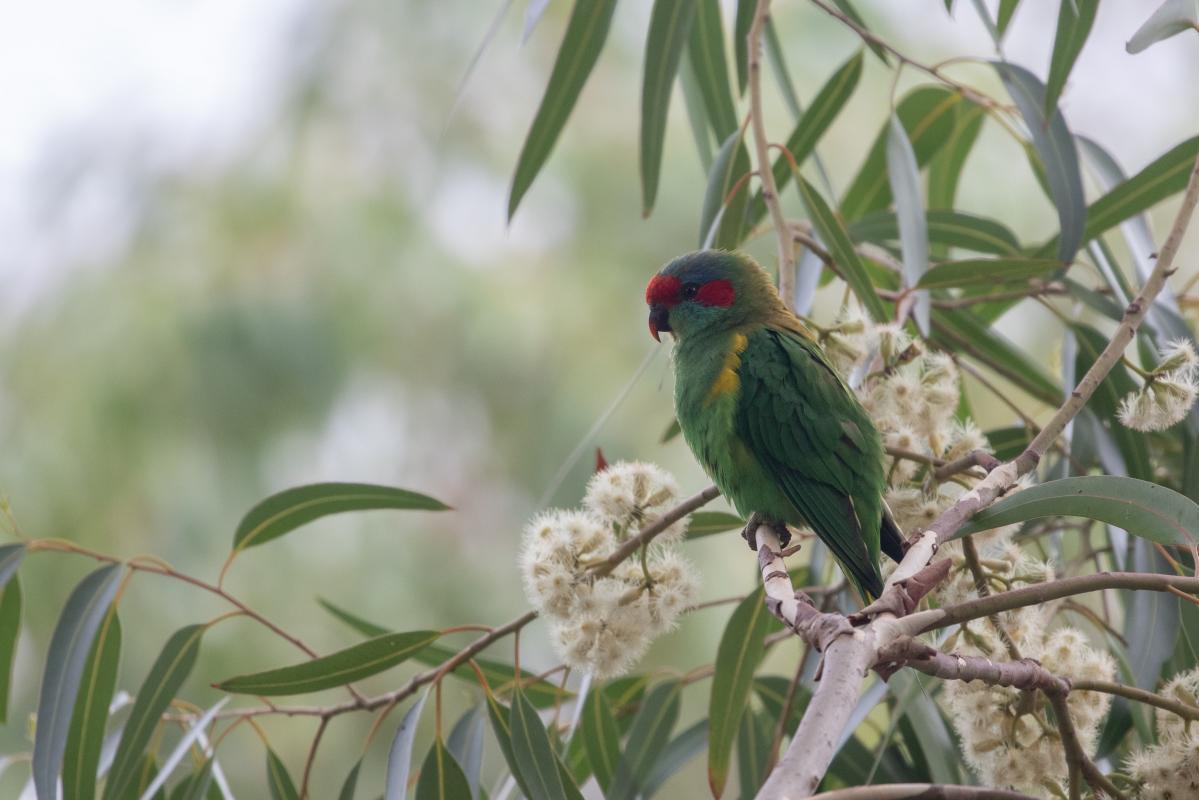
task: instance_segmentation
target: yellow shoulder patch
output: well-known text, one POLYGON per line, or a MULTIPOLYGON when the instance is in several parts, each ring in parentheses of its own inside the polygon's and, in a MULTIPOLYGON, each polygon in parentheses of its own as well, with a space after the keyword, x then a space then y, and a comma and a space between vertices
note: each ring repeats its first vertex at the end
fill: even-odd
POLYGON ((740 382, 737 372, 741 362, 740 355, 746 348, 748 344, 748 339, 743 333, 733 333, 730 343, 730 350, 726 353, 721 369, 709 390, 706 401, 710 403, 719 397, 738 390, 740 382))

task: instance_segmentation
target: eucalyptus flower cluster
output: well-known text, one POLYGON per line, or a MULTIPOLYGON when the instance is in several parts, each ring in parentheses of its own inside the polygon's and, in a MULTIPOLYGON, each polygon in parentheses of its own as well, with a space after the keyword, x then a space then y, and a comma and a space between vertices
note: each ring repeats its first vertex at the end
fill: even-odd
MULTIPOLYGON (((1199 723, 1189 723, 1168 710, 1156 709, 1156 726, 1159 743, 1131 754, 1125 764, 1125 769, 1139 787, 1136 796, 1141 800, 1182 800, 1199 796, 1199 723)), ((1165 696, 1193 706, 1199 705, 1199 668, 1175 676, 1160 692, 1165 696)))
POLYGON ((1178 340, 1168 344, 1163 350, 1159 363, 1150 371, 1141 371, 1143 383, 1139 390, 1128 394, 1122 400, 1117 413, 1121 423, 1134 430, 1146 432, 1166 430, 1186 417, 1199 394, 1199 360, 1193 347, 1188 341, 1178 340))
POLYGON ((640 462, 618 462, 596 473, 588 485, 582 509, 550 510, 535 516, 526 527, 520 562, 526 594, 534 607, 549 621, 554 648, 568 666, 587 670, 602 678, 623 674, 642 656, 654 638, 673 628, 682 612, 695 601, 699 584, 698 571, 676 549, 688 526, 686 517, 672 524, 652 540, 643 559, 626 559, 605 575, 596 574, 618 547, 677 503, 680 493, 676 480, 657 466, 640 462))

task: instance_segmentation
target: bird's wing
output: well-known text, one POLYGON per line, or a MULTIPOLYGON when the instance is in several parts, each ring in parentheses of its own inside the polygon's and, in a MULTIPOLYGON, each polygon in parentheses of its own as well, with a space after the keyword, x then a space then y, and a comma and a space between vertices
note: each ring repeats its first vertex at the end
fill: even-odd
POLYGON ((866 435, 848 412, 857 402, 814 343, 790 331, 763 328, 751 334, 739 368, 740 388, 736 422, 738 434, 781 490, 832 551, 856 585, 874 597, 881 591, 881 578, 878 570, 879 528, 855 507, 853 497, 865 459, 873 458, 866 435))

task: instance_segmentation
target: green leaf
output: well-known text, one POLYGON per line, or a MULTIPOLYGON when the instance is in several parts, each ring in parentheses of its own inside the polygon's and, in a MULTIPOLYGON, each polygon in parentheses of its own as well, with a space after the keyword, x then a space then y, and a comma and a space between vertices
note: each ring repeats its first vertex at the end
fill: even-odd
POLYGON ((338 796, 340 800, 353 800, 355 793, 362 761, 359 759, 350 771, 343 783, 338 796))
POLYGON ((1036 277, 1043 277, 1061 268, 1061 263, 1054 259, 1020 258, 996 258, 992 259, 971 259, 943 262, 928 270, 917 285, 931 289, 940 288, 983 287, 1015 282, 1023 282, 1036 277))
MULTIPOLYGON (((1124 470, 1130 477, 1148 480, 1154 477, 1146 437, 1114 421, 1122 398, 1129 393, 1137 390, 1139 385, 1122 363, 1116 363, 1098 386, 1089 401, 1088 408, 1100 421, 1108 420, 1107 430, 1117 446, 1124 461, 1124 470)), ((1075 373, 1080 381, 1108 344, 1108 338, 1087 325, 1076 324, 1071 326, 1076 338, 1077 350, 1075 373)))
POLYGON ((1093 239, 1129 218, 1150 208, 1162 200, 1183 190, 1199 153, 1199 136, 1184 141, 1151 163, 1135 175, 1119 184, 1088 207, 1085 240, 1093 239))
MULTIPOLYGON (((869 31, 869 27, 866 25, 865 21, 853 6, 849 0, 833 0, 833 4, 848 18, 863 30, 869 31)), ((869 40, 865 40, 866 44, 883 64, 889 66, 890 60, 885 48, 875 41, 869 40)))
POLYGON ((705 750, 708 738, 708 721, 704 719, 697 722, 670 740, 653 765, 643 782, 643 796, 647 798, 653 797, 669 779, 685 765, 705 750))
POLYGON ((713 157, 712 148, 712 135, 707 121, 704 103, 696 74, 688 53, 684 52, 678 75, 690 128, 694 139, 701 166, 705 175, 710 171, 713 157))
POLYGON ((323 598, 317 598, 318 604, 333 616, 361 634, 372 638, 393 632, 389 629, 371 622, 323 598))
POLYGON ((417 631, 385 634, 322 657, 281 668, 231 678, 217 684, 217 688, 232 693, 272 696, 303 694, 344 685, 377 674, 403 662, 436 640, 441 635, 436 631, 417 631))
POLYGON ((19 578, 15 576, 0 589, 0 724, 7 722, 7 716, 13 665, 19 636, 22 602, 19 578))
POLYGON ((103 794, 104 800, 121 800, 129 795, 136 784, 141 759, 164 712, 195 664, 203 635, 206 630, 206 625, 191 625, 180 629, 168 639, 137 694, 130 716, 122 734, 103 794))
POLYGON ((26 551, 25 544, 11 544, 0 546, 0 588, 6 585, 16 572, 22 561, 26 551))
POLYGON ((995 62, 994 66, 1025 120, 1034 147, 1044 171, 1051 197, 1058 213, 1060 228, 1057 256, 1063 263, 1071 262, 1083 241, 1087 215, 1087 210, 1075 141, 1059 109, 1055 108, 1051 115, 1045 114, 1045 88, 1032 73, 1020 66, 1004 62, 995 62))
POLYGON ((603 48, 617 0, 576 0, 564 37, 555 61, 547 87, 519 156, 509 197, 508 219, 513 217, 522 199, 549 156, 603 48))
MULTIPOLYGON (((960 95, 943 87, 925 86, 913 90, 901 100, 895 110, 911 142, 917 163, 921 167, 927 164, 953 133, 957 118, 956 110, 964 101, 960 95)), ((887 177, 885 148, 890 129, 890 121, 879 132, 867 157, 841 202, 841 213, 846 220, 854 220, 872 211, 884 208, 891 202, 891 192, 887 177)))
POLYGON ((1003 37, 1019 4, 1019 0, 1000 0, 999 8, 996 23, 998 32, 1003 37))
POLYGON ((512 753, 519 770, 527 785, 530 800, 560 800, 564 798, 575 798, 581 800, 581 795, 551 746, 549 738, 536 710, 520 691, 515 691, 509 714, 512 753))
POLYGON ((96 780, 109 709, 115 690, 121 651, 122 633, 115 606, 111 606, 101 623, 89 652, 72 716, 65 752, 62 778, 63 800, 93 800, 96 796, 96 780))
MULTIPOLYGON (((1014 234, 1001 223, 991 219, 951 210, 930 210, 925 213, 930 244, 944 248, 956 247, 994 255, 1014 256, 1020 254, 1020 245, 1014 234)), ((894 213, 886 210, 872 213, 854 222, 847 230, 854 241, 867 241, 884 245, 899 240, 898 224, 894 213)))
MULTIPOLYGON (((834 72, 820 90, 806 112, 801 115, 786 143, 786 147, 797 165, 801 167, 853 93, 861 76, 863 64, 863 53, 859 51, 834 72)), ((790 160, 780 154, 772 166, 777 189, 781 192, 791 178, 792 171, 790 160)), ((758 191, 753 200, 750 213, 750 224, 755 225, 765 217, 767 210, 762 194, 758 191)))
POLYGON ((814 228, 843 272, 848 283, 871 317, 877 322, 887 322, 889 316, 881 300, 875 292, 865 267, 855 250, 843 225, 814 187, 797 174, 798 186, 814 228))
POLYGON ((664 139, 673 83, 677 74, 684 45, 687 41, 696 5, 690 0, 655 0, 651 16, 645 51, 645 62, 642 89, 640 150, 643 203, 643 214, 647 216, 653 208, 659 182, 664 139))
POLYGON ((472 795, 470 786, 461 767, 439 739, 436 739, 423 764, 416 788, 416 800, 469 800, 472 795))
POLYGON ((527 784, 522 774, 513 749, 511 726, 509 722, 510 710, 499 703, 493 694, 485 688, 485 697, 488 713, 492 726, 492 730, 506 763, 522 794, 526 797, 532 796, 527 784))
POLYGON ((196 742, 231 698, 224 697, 210 707, 197 719, 188 723, 183 736, 179 739, 150 784, 141 790, 141 797, 163 789, 168 779, 177 766, 190 751, 196 742))
POLYGON ((737 742, 738 769, 741 797, 748 798, 756 796, 768 773, 770 749, 773 743, 774 721, 767 713, 749 708, 742 717, 737 742))
POLYGON ((749 56, 748 37, 756 9, 757 0, 738 0, 737 4, 733 37, 738 91, 742 96, 747 89, 749 71, 748 66, 749 56))
POLYGON ((933 315, 934 341, 961 353, 976 358, 1042 402, 1056 407, 1061 401, 1062 393, 1061 388, 1040 363, 1031 359, 1001 334, 981 322, 967 311, 958 309, 936 309, 933 315))
POLYGON ((735 130, 722 144, 709 171, 702 207, 699 237, 699 247, 704 248, 713 247, 725 249, 735 249, 740 243, 747 229, 748 181, 743 179, 750 171, 749 157, 739 130, 735 130), (735 186, 737 192, 730 197, 735 186))
POLYGON ((739 516, 724 512, 707 512, 699 511, 691 515, 686 535, 686 539, 696 539, 731 530, 743 528, 746 523, 739 516))
POLYGON ((481 706, 473 706, 455 723, 447 742, 447 748, 456 761, 462 768, 472 798, 478 797, 484 745, 485 713, 481 706))
POLYGON ((695 72, 709 122, 717 139, 723 141, 738 129, 738 121, 728 81, 728 68, 725 55, 719 0, 692 0, 695 11, 688 44, 690 60, 695 72))
POLYGON ((681 428, 677 419, 677 418, 672 417, 671 421, 662 435, 659 442, 661 444, 665 444, 669 442, 681 433, 681 428))
POLYGON ((267 752, 267 782, 271 800, 299 800, 298 792, 283 762, 273 750, 268 747, 267 752))
POLYGON ((74 705, 92 643, 119 585, 120 565, 113 564, 100 567, 83 579, 71 593, 58 620, 49 646, 39 699, 32 764, 33 777, 38 797, 55 797, 74 705))
POLYGON ((710 733, 709 737, 708 770, 709 785, 714 796, 721 796, 727 779, 733 746, 741 717, 747 706, 755 672, 765 654, 764 638, 777 624, 765 605, 763 590, 759 589, 740 602, 731 615, 719 643, 712 680, 709 707, 710 733))
POLYGON ((405 800, 411 767, 414 740, 422 711, 429 695, 427 690, 405 714, 398 728, 389 751, 385 782, 385 800, 405 800))
POLYGON ((343 512, 382 509, 439 511, 450 508, 436 499, 412 491, 379 485, 348 483, 320 483, 296 487, 272 495, 259 503, 243 517, 235 533, 233 548, 235 553, 273 540, 319 518, 343 512))
MULTIPOLYGON (((213 786, 213 767, 214 763, 212 759, 206 759, 200 767, 192 774, 180 782, 171 793, 171 800, 205 800, 213 786)), ((223 797, 218 790, 218 797, 223 797)))
POLYGON ((1091 31, 1099 4, 1098 0, 1060 0, 1056 34, 1046 86, 1043 110, 1046 117, 1051 116, 1056 109, 1058 100, 1074 65, 1091 31))
POLYGON ((588 693, 581 715, 579 732, 590 764, 598 783, 605 793, 610 790, 615 779, 621 755, 620 742, 620 733, 608 700, 603 691, 597 689, 588 693))
POLYGON ((995 457, 1001 461, 1007 461, 1016 457, 1025 450, 1031 441, 1031 437, 1027 428, 1022 425, 1018 425, 986 431, 985 435, 994 453, 995 457))
MULTIPOLYGON (((895 198, 896 212, 900 234, 904 287, 922 286, 921 279, 929 265, 929 236, 925 213, 925 206, 921 193, 919 170, 911 144, 897 116, 893 114, 886 146, 887 168, 892 193, 895 198)), ((927 338, 930 331, 931 298, 928 291, 917 291, 915 295, 914 318, 920 332, 927 338)))
POLYGON ((1048 516, 1077 516, 1102 521, 1159 544, 1188 546, 1195 540, 1192 531, 1199 531, 1199 504, 1169 488, 1136 478, 1106 475, 1095 475, 1051 481, 1017 492, 976 515, 955 534, 954 538, 993 528, 1048 516))
POLYGON ((606 800, 631 800, 640 794, 648 776, 669 739, 679 714, 681 686, 677 680, 667 680, 655 686, 647 694, 633 723, 619 763, 611 791, 606 796, 606 800))
POLYGON ((1188 30, 1199 30, 1199 12, 1195 0, 1165 0, 1136 32, 1126 44, 1126 51, 1131 54, 1139 53, 1153 44, 1188 30))
POLYGON ((964 165, 978 137, 986 117, 984 109, 976 104, 966 102, 956 105, 954 112, 954 126, 948 140, 929 161, 928 190, 928 205, 930 209, 945 210, 955 208, 957 188, 964 165))

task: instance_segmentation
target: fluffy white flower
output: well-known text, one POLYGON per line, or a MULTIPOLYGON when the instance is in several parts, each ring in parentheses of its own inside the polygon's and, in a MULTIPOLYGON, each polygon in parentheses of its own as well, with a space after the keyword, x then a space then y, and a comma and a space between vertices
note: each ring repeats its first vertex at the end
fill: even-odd
MULTIPOLYGON (((673 476, 652 463, 620 461, 594 474, 589 482, 584 500, 585 507, 611 523, 621 535, 626 535, 640 529, 644 523, 651 522, 676 503, 680 495, 679 487, 673 476)), ((672 523, 658 538, 665 542, 682 538, 687 526, 687 518, 672 523)))
POLYGON ((1199 394, 1199 388, 1192 368, 1188 367, 1152 379, 1138 392, 1131 393, 1123 399, 1117 413, 1120 422, 1128 428, 1144 432, 1161 431, 1173 426, 1185 418, 1199 394))
POLYGON ((1161 359, 1154 369, 1154 374, 1160 374, 1178 371, 1182 371, 1189 375, 1193 373, 1199 364, 1199 359, 1192 344, 1183 338, 1169 342, 1163 349, 1161 355, 1161 359))

